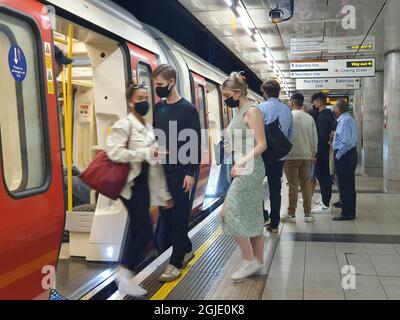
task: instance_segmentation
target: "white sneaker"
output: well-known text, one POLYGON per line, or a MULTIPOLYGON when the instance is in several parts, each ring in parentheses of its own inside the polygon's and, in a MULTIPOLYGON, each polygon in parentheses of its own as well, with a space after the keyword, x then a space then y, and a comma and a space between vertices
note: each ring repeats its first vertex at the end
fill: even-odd
POLYGON ((285 216, 281 218, 282 223, 283 222, 292 223, 296 223, 296 216, 288 214, 288 215, 285 216))
POLYGON ((138 282, 134 279, 123 278, 119 281, 118 290, 123 293, 133 297, 138 297, 145 296, 148 292, 140 286, 138 282))
POLYGON ((311 214, 305 214, 304 221, 307 222, 314 222, 315 220, 314 216, 310 213, 311 214))
POLYGON ((256 273, 262 268, 262 265, 255 259, 251 261, 243 261, 239 269, 232 274, 231 277, 232 280, 240 280, 248 277, 255 274, 256 273))
POLYGON ((316 206, 317 204, 317 206, 322 204, 322 196, 319 194, 315 195, 314 195, 312 199, 312 201, 316 206))
POLYGON ((311 211, 313 215, 314 214, 330 214, 331 212, 331 207, 326 207, 326 206, 322 204, 321 206, 316 207, 311 211))
POLYGON ((266 265, 262 264, 259 270, 260 271, 258 271, 253 275, 260 276, 266 276, 268 274, 268 270, 266 265))
POLYGON ((186 253, 184 257, 183 265, 183 269, 187 267, 190 262, 195 256, 194 252, 192 251, 187 253, 186 253))
POLYGON ((168 265, 166 269, 159 279, 162 282, 171 282, 177 279, 181 276, 181 270, 172 265, 168 265))
POLYGON ((133 278, 134 277, 134 273, 128 269, 125 268, 120 266, 118 269, 117 276, 115 280, 115 281, 118 286, 120 282, 125 280, 129 280, 133 278))

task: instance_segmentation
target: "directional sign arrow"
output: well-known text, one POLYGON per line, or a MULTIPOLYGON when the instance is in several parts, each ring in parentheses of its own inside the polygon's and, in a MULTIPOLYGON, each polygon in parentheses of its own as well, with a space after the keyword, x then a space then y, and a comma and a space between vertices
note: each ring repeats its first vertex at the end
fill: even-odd
POLYGON ((18 60, 19 62, 17 55, 17 48, 14 48, 14 63, 17 64, 18 64, 18 60))

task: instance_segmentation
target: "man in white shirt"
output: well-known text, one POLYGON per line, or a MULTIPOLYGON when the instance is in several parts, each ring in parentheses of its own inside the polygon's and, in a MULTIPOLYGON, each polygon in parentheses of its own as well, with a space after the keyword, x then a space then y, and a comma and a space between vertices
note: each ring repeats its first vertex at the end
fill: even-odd
POLYGON ((296 213, 298 197, 298 188, 300 183, 303 198, 303 203, 305 218, 305 222, 312 222, 314 219, 311 213, 312 189, 311 177, 312 165, 318 150, 318 136, 314 119, 307 113, 302 111, 304 100, 304 96, 299 93, 292 95, 290 102, 293 116, 293 137, 292 141, 293 147, 286 159, 284 166, 284 170, 289 186, 289 206, 287 216, 283 218, 283 222, 296 222, 296 213))

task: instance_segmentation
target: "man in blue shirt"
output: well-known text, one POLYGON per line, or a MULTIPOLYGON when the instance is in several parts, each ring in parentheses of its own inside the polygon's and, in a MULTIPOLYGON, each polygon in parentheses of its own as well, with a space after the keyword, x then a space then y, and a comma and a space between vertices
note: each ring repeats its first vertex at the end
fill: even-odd
POLYGON ((349 104, 343 99, 338 99, 336 106, 339 117, 337 121, 338 123, 334 137, 333 146, 335 157, 335 165, 339 181, 340 189, 340 193, 342 204, 342 210, 341 214, 332 220, 337 221, 354 220, 356 215, 356 200, 355 177, 355 173, 358 159, 356 146, 357 142, 357 132, 355 120, 349 113, 349 104))
MULTIPOLYGON (((267 101, 260 104, 259 109, 263 112, 265 126, 273 122, 278 118, 280 123, 281 129, 287 138, 292 142, 293 130, 293 118, 292 113, 289 107, 279 101, 279 97, 281 88, 278 82, 274 80, 264 81, 261 88, 264 97, 267 101)), ((268 178, 271 210, 269 217, 270 217, 270 223, 267 227, 267 230, 274 233, 278 232, 278 229, 280 221, 281 197, 281 180, 283 172, 283 158, 279 161, 265 163, 266 174, 268 178)), ((268 213, 265 211, 265 220, 268 221, 268 213)))

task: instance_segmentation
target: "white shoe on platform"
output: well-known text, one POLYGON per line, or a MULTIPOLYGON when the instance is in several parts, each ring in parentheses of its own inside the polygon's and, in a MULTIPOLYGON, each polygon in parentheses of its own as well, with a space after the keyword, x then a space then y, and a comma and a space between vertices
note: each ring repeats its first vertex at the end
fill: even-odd
POLYGON ((311 211, 313 215, 314 214, 330 214, 331 212, 331 207, 326 207, 326 206, 322 204, 321 206, 316 207, 311 211))
POLYGON ((248 277, 257 273, 262 267, 262 266, 256 259, 249 261, 243 261, 241 265, 238 270, 237 270, 231 275, 231 279, 234 280, 240 280, 248 277))
POLYGON ((118 290, 130 296, 135 297, 139 297, 144 296, 148 293, 147 292, 146 290, 142 288, 136 280, 132 278, 133 279, 124 278, 119 281, 118 290))

